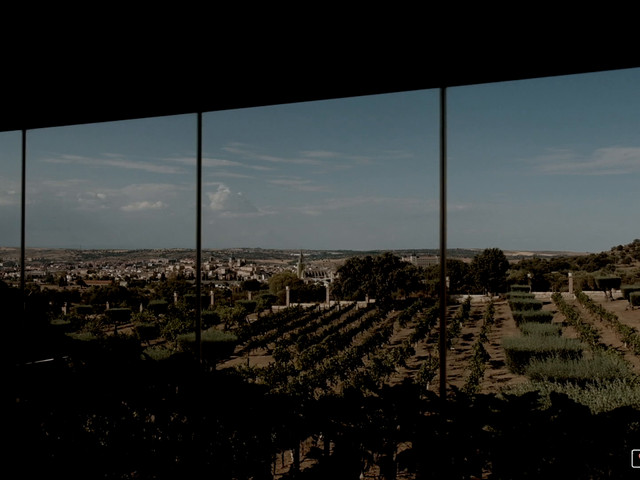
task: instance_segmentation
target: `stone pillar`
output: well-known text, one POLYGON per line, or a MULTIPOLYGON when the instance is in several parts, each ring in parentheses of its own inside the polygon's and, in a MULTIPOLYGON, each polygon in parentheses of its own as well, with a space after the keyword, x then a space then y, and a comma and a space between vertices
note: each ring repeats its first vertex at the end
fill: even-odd
POLYGON ((211 309, 213 309, 215 304, 214 291, 215 290, 210 290, 210 305, 211 309))
POLYGON ((290 305, 290 287, 288 286, 286 286, 286 307, 289 307, 290 305))
POLYGON ((252 299, 252 292, 250 291, 246 292, 248 293, 248 300, 251 301, 252 299))
POLYGON ((144 304, 140 303, 139 312, 142 313, 143 311, 143 305, 144 304))
POLYGON ((326 291, 326 303, 327 307, 330 306, 330 291, 329 284, 327 284, 325 285, 326 291))
POLYGON ((109 303, 107 300, 105 307, 106 310, 109 310, 110 306, 109 308, 109 303))
POLYGON ((574 289, 573 278, 572 272, 569 272, 568 275, 568 290, 570 294, 572 294, 574 293, 574 289))
POLYGON ((65 316, 68 312, 68 306, 67 302, 64 302, 62 309, 63 314, 65 314, 65 316))
POLYGON ((174 304, 177 304, 178 302, 178 296, 177 292, 174 291, 174 304))

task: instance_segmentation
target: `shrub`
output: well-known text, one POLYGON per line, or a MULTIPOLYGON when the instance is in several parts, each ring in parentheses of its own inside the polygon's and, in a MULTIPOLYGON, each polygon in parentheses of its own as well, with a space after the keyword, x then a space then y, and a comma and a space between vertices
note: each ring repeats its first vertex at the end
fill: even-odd
POLYGON ((520 337, 508 337, 504 338, 502 343, 505 353, 507 367, 514 373, 519 374, 524 374, 527 366, 533 359, 542 359, 556 357, 563 359, 574 359, 581 358, 584 349, 583 345, 579 340, 565 337, 547 336, 536 336, 529 335, 520 337))
MULTIPOLYGON (((202 356, 205 361, 213 363, 217 360, 228 356, 233 352, 238 341, 238 337, 230 333, 219 330, 215 328, 211 328, 202 332, 201 336, 202 350, 202 356)), ((191 332, 178 335, 176 340, 182 350, 196 353, 198 348, 195 342, 195 332, 191 332)))
POLYGON ((571 359, 567 360, 554 357, 542 360, 532 360, 526 368, 526 375, 533 381, 540 381, 564 383, 572 383, 583 386, 588 383, 621 379, 631 379, 635 376, 627 364, 618 355, 600 354, 589 358, 571 359))
POLYGON ((524 292, 508 292, 506 295, 507 299, 511 300, 512 299, 529 299, 533 300, 536 296, 532 293, 524 292))
POLYGON ((109 322, 113 324, 118 324, 127 323, 131 321, 132 311, 130 308, 111 308, 113 309, 106 310, 105 314, 109 322))
POLYGON ((148 305, 148 309, 155 315, 163 314, 168 312, 168 302, 165 300, 151 300, 148 305))
POLYGON ((551 404, 551 393, 558 393, 566 395, 572 400, 588 407, 593 414, 597 414, 610 411, 622 407, 640 408, 640 383, 636 380, 629 380, 625 378, 608 381, 596 381, 580 386, 573 383, 527 382, 505 389, 502 394, 515 395, 523 395, 534 391, 539 393, 542 408, 548 408, 551 404))
POLYGON ((639 306, 640 306, 640 292, 631 292, 629 296, 629 303, 632 307, 639 306))
POLYGON ((524 292, 529 293, 530 291, 530 287, 527 285, 513 285, 510 287, 510 291, 513 292, 524 292))
POLYGON ((535 321, 531 322, 527 321, 520 324, 519 327, 523 335, 556 336, 560 336, 562 333, 562 325, 555 323, 542 323, 535 321))
POLYGON ((89 315, 94 313, 94 310, 92 305, 76 305, 74 308, 76 314, 81 315, 89 315))
POLYGON ((626 300, 630 301, 630 294, 634 292, 640 292, 640 285, 636 284, 634 285, 622 285, 620 288, 621 292, 623 296, 626 300))
POLYGON ((516 297, 509 300, 509 305, 512 311, 538 310, 541 310, 543 305, 541 301, 536 299, 528 298, 520 298, 516 297))
POLYGON ((518 326, 522 323, 528 322, 547 323, 551 323, 554 317, 554 313, 550 311, 536 310, 525 310, 523 311, 514 311, 512 312, 514 320, 518 326))
POLYGON ((175 351, 160 345, 155 345, 157 346, 152 346, 147 348, 143 350, 143 354, 150 360, 159 361, 164 360, 168 358, 175 353, 175 351))
POLYGON ((160 333, 160 328, 158 324, 154 322, 143 322, 135 324, 134 329, 137 336, 141 341, 149 343, 147 342, 158 337, 160 333))
POLYGON ((219 324, 221 320, 219 315, 216 311, 212 310, 203 310, 201 313, 202 328, 207 329, 215 325, 219 324))

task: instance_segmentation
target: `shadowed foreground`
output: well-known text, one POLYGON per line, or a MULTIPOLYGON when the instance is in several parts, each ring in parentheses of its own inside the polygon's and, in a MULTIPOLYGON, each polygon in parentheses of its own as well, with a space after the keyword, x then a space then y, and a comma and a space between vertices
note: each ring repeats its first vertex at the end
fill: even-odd
POLYGON ((318 399, 277 396, 230 373, 201 371, 187 356, 161 361, 143 360, 104 349, 74 352, 65 360, 10 368, 5 378, 14 401, 5 413, 7 447, 5 470, 21 472, 20 478, 49 478, 58 474, 67 478, 172 479, 177 478, 272 479, 284 451, 293 458, 287 472, 278 478, 325 478, 357 479, 362 472, 381 478, 486 478, 497 479, 562 478, 631 478, 637 471, 630 468, 630 449, 640 448, 640 410, 623 408, 596 415, 562 395, 552 395, 550 408, 541 408, 537 393, 503 398, 492 394, 470 397, 454 392, 443 407, 437 396, 407 382, 366 395, 354 390, 318 399), (298 469, 300 445, 311 438, 315 446, 305 453, 315 460, 298 469))

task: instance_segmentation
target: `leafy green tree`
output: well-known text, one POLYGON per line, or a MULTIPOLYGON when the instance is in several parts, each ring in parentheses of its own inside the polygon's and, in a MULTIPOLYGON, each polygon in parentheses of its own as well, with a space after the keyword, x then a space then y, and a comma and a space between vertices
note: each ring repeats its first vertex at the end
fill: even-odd
POLYGON ((613 299, 612 290, 621 288, 621 277, 617 276, 594 276, 594 278, 597 288, 605 293, 605 297, 608 299, 613 299))
POLYGON ((272 276, 269 280, 269 292, 277 296, 279 292, 284 291, 287 286, 291 289, 295 288, 303 283, 297 276, 297 275, 290 271, 283 271, 285 272, 280 272, 272 276))
POLYGON ((481 289, 485 290, 489 293, 499 293, 507 291, 507 273, 509 269, 509 262, 501 249, 497 248, 488 248, 473 258, 470 268, 475 279, 476 286, 481 289))
POLYGON ((242 282, 241 286, 244 291, 255 292, 260 291, 263 287, 263 283, 256 279, 250 279, 242 282))
POLYGON ((289 287, 292 294, 292 301, 297 296, 293 293, 304 286, 304 282, 296 276, 297 275, 289 271, 285 271, 273 275, 269 280, 269 289, 270 293, 277 296, 279 303, 283 304, 285 300, 285 291, 287 286, 289 287))
MULTIPOLYGON (((469 264, 457 259, 447 259, 446 264, 447 275, 449 278, 449 293, 454 294, 469 293, 475 290, 475 282, 469 264)), ((439 288, 440 270, 440 265, 432 265, 425 268, 425 277, 429 286, 430 294, 436 294, 439 288)))
POLYGON ((418 291, 423 287, 420 271, 413 265, 403 261, 397 256, 388 252, 375 257, 370 256, 349 258, 338 270, 338 279, 334 282, 332 290, 334 296, 339 299, 360 300, 367 296, 375 299, 378 304, 387 304, 396 297, 408 295, 418 291))

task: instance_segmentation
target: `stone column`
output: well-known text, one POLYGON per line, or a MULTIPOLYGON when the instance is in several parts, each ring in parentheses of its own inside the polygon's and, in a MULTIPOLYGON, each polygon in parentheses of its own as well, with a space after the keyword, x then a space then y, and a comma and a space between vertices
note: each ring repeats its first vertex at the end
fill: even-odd
POLYGON ((178 302, 178 296, 177 292, 174 292, 174 304, 177 304, 178 302))
POLYGON ((214 291, 215 290, 210 290, 210 305, 211 309, 213 309, 215 304, 214 291))
POLYGON ((330 306, 330 291, 329 284, 327 284, 325 285, 326 291, 326 303, 327 307, 330 306))
POLYGON ((290 287, 288 286, 286 286, 286 307, 289 307, 290 305, 290 287))
POLYGON ((573 278, 572 272, 569 272, 568 275, 568 290, 570 294, 572 294, 574 293, 574 289, 573 278))

